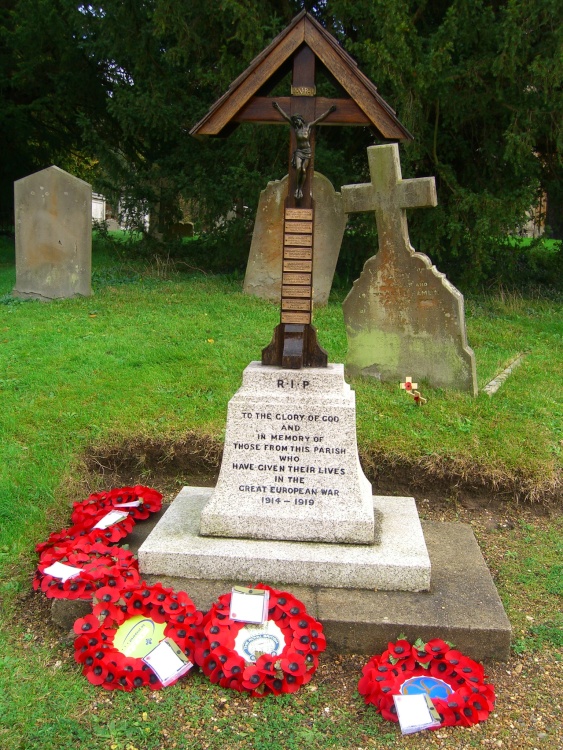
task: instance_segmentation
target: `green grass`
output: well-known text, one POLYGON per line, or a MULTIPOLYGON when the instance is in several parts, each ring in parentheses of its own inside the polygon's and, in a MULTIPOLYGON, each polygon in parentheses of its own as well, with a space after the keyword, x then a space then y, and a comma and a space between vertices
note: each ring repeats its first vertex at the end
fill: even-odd
MULTIPOLYGON (((107 249, 94 255, 94 297, 44 303, 13 300, 10 294, 14 284, 13 245, 0 237, 0 592, 4 602, 0 635, 0 746, 9 750, 150 750, 158 748, 319 748, 402 747, 400 735, 356 698, 341 703, 338 688, 320 680, 291 697, 258 702, 211 687, 197 674, 162 693, 107 694, 85 682, 72 659, 72 648, 51 635, 28 628, 25 615, 13 617, 14 607, 25 608, 34 564, 33 544, 68 523, 68 507, 80 479, 82 453, 90 446, 115 445, 132 437, 181 438, 191 431, 222 440, 228 400, 240 385, 242 371, 269 341, 279 315, 276 306, 241 294, 241 279, 174 273, 164 264, 133 263, 107 249)), ((563 446, 563 306, 560 301, 511 295, 469 298, 466 302, 468 338, 476 353, 480 388, 524 351, 527 358, 493 398, 421 387, 429 403, 418 409, 395 384, 356 381, 359 444, 364 454, 449 467, 493 481, 508 477, 532 488, 541 502, 541 489, 560 478, 563 446)), ((518 536, 507 544, 498 569, 498 586, 515 629, 517 653, 561 647, 561 622, 555 613, 561 592, 561 520, 550 530, 520 527, 518 536)), ((340 294, 336 294, 328 307, 314 313, 319 336, 332 361, 345 361, 346 345, 340 294)), ((480 746, 478 736, 463 734, 467 747, 480 746)))
MULTIPOLYGON (((240 385, 243 368, 260 354, 278 320, 278 307, 241 293, 241 281, 201 274, 161 276, 151 267, 116 260, 107 254, 94 255, 94 296, 48 303, 15 300, 9 295, 16 281, 6 242, 0 252, 0 392, 2 401, 0 457, 0 552, 13 561, 43 535, 66 500, 65 487, 77 470, 79 455, 88 446, 139 435, 172 436, 194 431, 222 439, 228 400, 240 385)), ((359 445, 364 454, 396 456, 443 465, 460 466, 462 471, 494 477, 516 477, 540 489, 560 475, 562 459, 563 391, 560 386, 563 369, 563 307, 559 302, 510 296, 503 298, 480 298, 467 301, 468 337, 476 353, 479 382, 481 387, 519 354, 526 351, 524 363, 493 398, 420 387, 429 403, 418 409, 395 384, 356 381, 359 445)), ((346 342, 341 305, 338 298, 315 314, 319 337, 332 362, 345 360, 346 342)))
POLYGON ((552 519, 546 529, 532 522, 520 522, 517 531, 507 535, 504 544, 503 558, 500 562, 497 583, 503 593, 504 604, 516 637, 513 645, 516 652, 533 651, 545 645, 560 649, 563 645, 563 614, 560 608, 563 589, 563 516, 552 519))

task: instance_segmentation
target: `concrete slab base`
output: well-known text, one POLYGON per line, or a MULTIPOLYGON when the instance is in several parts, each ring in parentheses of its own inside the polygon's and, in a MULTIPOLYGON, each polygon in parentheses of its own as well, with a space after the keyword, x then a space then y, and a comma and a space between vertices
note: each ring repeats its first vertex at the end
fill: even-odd
MULTIPOLYGON (((287 588, 305 603, 310 613, 323 623, 329 651, 333 653, 360 653, 371 655, 384 651, 388 642, 403 634, 410 639, 439 637, 455 644, 458 649, 477 660, 508 660, 510 653, 511 627, 487 567, 470 526, 465 524, 423 521, 422 527, 432 567, 431 590, 420 593, 389 591, 355 590, 300 586, 282 587, 274 580, 262 580, 278 588, 287 588)), ((151 583, 159 581, 178 590, 186 590, 199 609, 207 611, 215 600, 237 582, 233 580, 196 580, 163 575, 146 575, 146 579, 151 583)), ((53 600, 52 621, 67 630, 71 629, 75 619, 92 610, 88 602, 53 600)), ((136 552, 159 519, 152 518, 138 524, 126 540, 131 550, 136 552)))
POLYGON ((412 591, 428 590, 430 586, 430 563, 414 499, 398 497, 373 497, 375 515, 381 518, 381 544, 343 544, 209 537, 199 535, 199 524, 202 509, 213 493, 213 488, 184 487, 139 550, 139 567, 143 576, 171 576, 193 579, 225 579, 242 581, 275 580, 282 585, 302 585, 318 587, 412 591))

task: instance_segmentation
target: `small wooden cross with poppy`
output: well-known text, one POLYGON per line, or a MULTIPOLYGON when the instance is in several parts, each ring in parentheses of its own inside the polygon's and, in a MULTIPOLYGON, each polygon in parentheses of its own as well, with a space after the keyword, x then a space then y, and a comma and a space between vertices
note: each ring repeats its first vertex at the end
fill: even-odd
POLYGON ((400 383, 400 388, 406 390, 407 392, 411 392, 412 391, 418 387, 418 384, 412 382, 412 377, 406 377, 404 382, 400 383))
POLYGON ((406 391, 407 394, 413 397, 415 404, 418 406, 427 402, 427 399, 423 397, 417 389, 419 384, 413 383, 411 377, 406 377, 404 382, 400 383, 400 388, 406 391))

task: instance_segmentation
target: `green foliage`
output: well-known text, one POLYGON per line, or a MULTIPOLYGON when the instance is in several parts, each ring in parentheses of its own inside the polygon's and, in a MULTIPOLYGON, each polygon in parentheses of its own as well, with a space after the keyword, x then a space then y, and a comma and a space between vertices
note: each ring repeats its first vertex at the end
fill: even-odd
POLYGON ((560 611, 560 606, 554 613, 551 602, 559 603, 563 592, 563 567, 560 562, 563 551, 561 518, 554 518, 547 530, 538 529, 534 524, 520 524, 520 528, 512 536, 508 550, 504 553, 504 562, 499 571, 501 585, 505 586, 508 581, 512 581, 513 595, 507 611, 516 632, 520 634, 513 647, 516 654, 536 650, 546 645, 559 648, 563 645, 563 616, 560 611), (522 600, 525 596, 526 605, 522 600))
MULTIPOLYGON (((436 175, 439 206, 433 209, 409 212, 410 234, 415 248, 428 254, 453 282, 467 289, 495 277, 508 255, 504 250, 504 238, 524 222, 526 212, 544 190, 549 194, 561 183, 563 39, 558 3, 529 0, 491 4, 482 0, 457 0, 435 3, 412 3, 384 0, 349 3, 345 0, 331 0, 325 20, 391 104, 417 139, 401 150, 404 177, 436 175)), ((556 194, 551 203, 560 211, 556 194)))

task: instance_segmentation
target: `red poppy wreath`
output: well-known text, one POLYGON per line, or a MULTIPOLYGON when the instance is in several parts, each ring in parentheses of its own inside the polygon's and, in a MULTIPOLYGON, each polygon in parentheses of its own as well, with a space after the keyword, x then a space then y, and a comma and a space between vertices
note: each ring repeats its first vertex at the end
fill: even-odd
POLYGON ((300 686, 309 682, 318 666, 318 655, 326 649, 326 643, 321 624, 307 613, 304 604, 287 592, 281 592, 260 583, 255 588, 269 591, 269 603, 268 620, 262 626, 232 620, 229 616, 231 593, 222 595, 205 616, 199 634, 199 639, 195 652, 195 660, 212 682, 240 692, 245 691, 256 697, 296 692, 300 686))
POLYGON ((133 487, 116 488, 106 492, 93 493, 85 500, 73 503, 72 524, 94 525, 96 521, 111 510, 125 510, 135 521, 147 519, 151 513, 158 512, 162 506, 162 494, 153 489, 139 485, 133 487))
POLYGON ((86 539, 82 538, 45 549, 40 557, 33 584, 34 589, 43 591, 48 598, 80 599, 89 600, 100 587, 107 587, 119 589, 136 584, 140 581, 137 558, 130 552, 117 546, 111 546, 101 543, 90 544, 86 539), (54 573, 52 566, 56 563, 73 568, 79 571, 64 579, 54 573))
MULTIPOLYGON (((115 544, 129 534, 135 525, 135 521, 132 515, 128 514, 106 528, 94 528, 100 518, 87 519, 59 532, 53 532, 46 541, 36 545, 36 551, 42 554, 46 549, 68 543, 75 545, 82 542, 91 543, 115 544)), ((101 517, 106 516, 106 511, 102 511, 101 517)))
POLYGON ((82 672, 91 683, 109 690, 117 689, 128 691, 148 684, 153 690, 162 688, 163 684, 152 669, 143 659, 165 638, 171 639, 179 648, 190 662, 194 662, 195 633, 202 620, 202 615, 185 592, 176 592, 159 584, 149 585, 141 583, 137 586, 124 591, 108 586, 100 588, 95 594, 93 612, 75 622, 74 631, 78 636, 75 642, 75 660, 83 665, 82 672))
POLYGON ((458 725, 467 727, 487 719, 495 704, 494 686, 485 682, 484 667, 438 638, 425 643, 419 639, 412 645, 402 638, 396 642, 388 644, 388 649, 381 654, 374 656, 362 670, 363 676, 358 683, 358 689, 366 704, 372 703, 385 719, 396 722, 398 719, 393 699, 393 695, 421 693, 429 695, 441 718, 440 727, 458 725))

